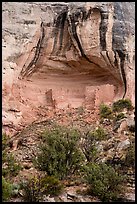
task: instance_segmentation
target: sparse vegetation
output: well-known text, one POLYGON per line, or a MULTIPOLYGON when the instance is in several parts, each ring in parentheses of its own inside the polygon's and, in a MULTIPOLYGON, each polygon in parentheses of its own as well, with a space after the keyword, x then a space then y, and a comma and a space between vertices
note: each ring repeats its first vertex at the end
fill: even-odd
POLYGON ((122 109, 127 109, 128 111, 133 109, 133 107, 131 101, 128 99, 121 99, 113 103, 112 107, 114 112, 119 112, 124 110, 122 109))
POLYGON ((114 120, 117 122, 118 121, 124 118, 126 118, 125 114, 123 113, 118 113, 115 118, 114 120))
POLYGON ((8 201, 12 195, 13 190, 12 188, 13 184, 12 186, 9 182, 9 180, 11 181, 13 177, 17 176, 22 167, 18 164, 13 155, 13 154, 7 151, 8 144, 9 138, 6 134, 3 134, 2 137, 2 194, 3 192, 2 198, 4 201, 8 201))
POLYGON ((2 175, 2 201, 5 202, 3 201, 8 201, 12 194, 12 185, 7 181, 6 180, 2 175))
POLYGON ((2 175, 6 177, 10 178, 10 176, 14 176, 13 177, 17 175, 22 168, 17 162, 14 158, 15 157, 11 154, 13 153, 3 152, 2 157, 3 155, 3 162, 2 175))
MULTIPOLYGON (((129 147, 125 148, 124 147, 117 149, 117 144, 121 141, 113 128, 114 123, 120 123, 121 119, 128 117, 128 112, 125 114, 122 110, 124 109, 131 110, 131 106, 126 102, 115 102, 111 107, 101 103, 100 110, 100 115, 101 119, 98 124, 98 126, 94 124, 87 124, 83 119, 85 113, 83 108, 76 109, 77 119, 81 118, 85 123, 79 124, 80 120, 76 121, 76 126, 80 126, 79 130, 73 128, 69 123, 69 127, 60 126, 55 123, 42 123, 45 130, 43 133, 38 132, 38 138, 40 142, 36 157, 32 158, 34 162, 34 167, 38 170, 38 174, 23 182, 21 186, 23 194, 23 198, 25 202, 38 202, 43 201, 45 196, 58 196, 63 190, 63 183, 66 187, 82 184, 88 184, 88 191, 81 189, 77 191, 82 195, 87 195, 88 192, 91 195, 96 196, 103 202, 109 202, 118 201, 122 196, 125 184, 135 182, 131 177, 133 174, 135 166, 135 145, 134 141, 131 142, 129 147), (128 175, 128 178, 127 178, 123 175, 128 175)), ((16 186, 9 184, 9 178, 17 175, 21 168, 10 151, 9 148, 9 140, 7 136, 3 134, 2 141, 2 160, 3 164, 2 169, 2 173, 3 201, 10 201, 11 196, 18 196, 19 187, 16 190, 16 186)), ((134 134, 135 126, 131 129, 126 129, 125 134, 129 139, 134 140, 134 134)), ((69 111, 66 115, 73 118, 74 111, 69 110, 69 111)), ((90 111, 88 115, 90 118, 90 111)), ((75 125, 75 123, 71 125, 75 125)))
MULTIPOLYGON (((130 175, 134 174, 135 166, 135 142, 131 142, 130 146, 123 152, 122 156, 118 158, 114 156, 112 159, 107 161, 106 164, 108 164, 112 166, 118 173, 119 171, 119 174, 124 175, 128 175, 129 170, 131 172, 133 173, 130 175)), ((130 180, 131 176, 127 176, 126 179, 127 184, 130 180)))
POLYGON ((127 151, 124 164, 126 165, 124 166, 133 167, 131 168, 135 167, 135 143, 133 143, 135 142, 131 143, 127 150, 127 151))
POLYGON ((88 134, 88 135, 92 141, 94 140, 95 141, 99 141, 107 139, 107 134, 105 130, 100 126, 98 126, 94 131, 90 131, 88 134))
POLYGON ((44 191, 46 192, 43 192, 47 195, 57 196, 58 195, 62 192, 63 186, 59 180, 53 176, 46 176, 42 181, 43 184, 45 189, 44 191))
POLYGON ((8 147, 9 137, 7 134, 3 133, 2 136, 2 151, 6 149, 8 147))
POLYGON ((23 191, 23 200, 26 202, 38 202, 42 201, 43 193, 44 190, 42 185, 41 184, 40 176, 39 178, 35 176, 32 178, 31 178, 28 180, 22 183, 21 184, 21 188, 23 191))
POLYGON ((112 111, 110 107, 104 104, 101 104, 100 107, 100 117, 103 118, 110 118, 108 119, 112 118, 112 111))
POLYGON ((97 141, 106 140, 107 138, 107 134, 103 128, 101 127, 96 128, 94 131, 90 131, 85 134, 83 143, 82 144, 82 148, 83 152, 85 155, 88 162, 91 162, 92 160, 92 162, 96 160, 98 156, 97 154, 97 150, 96 145, 95 145, 97 141))
POLYGON ((23 196, 24 201, 27 202, 38 202, 43 201, 43 195, 49 195, 56 196, 60 194, 63 188, 63 186, 58 179, 53 176, 47 176, 41 175, 43 176, 38 175, 36 176, 35 176, 26 181, 27 182, 22 183, 21 187, 24 193, 23 196))
POLYGON ((22 167, 18 164, 13 155, 13 154, 8 152, 7 149, 9 137, 5 134, 3 134, 2 139, 2 150, 3 148, 2 155, 2 175, 5 177, 11 178, 9 177, 14 176, 12 177, 16 176, 18 174, 22 167))

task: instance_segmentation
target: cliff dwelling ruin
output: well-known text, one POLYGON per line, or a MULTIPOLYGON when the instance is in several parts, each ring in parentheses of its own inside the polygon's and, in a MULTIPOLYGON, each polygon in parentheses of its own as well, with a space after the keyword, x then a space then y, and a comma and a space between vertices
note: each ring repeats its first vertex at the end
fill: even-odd
POLYGON ((17 124, 27 121, 36 119, 41 109, 48 108, 58 109, 71 108, 77 108, 83 106, 92 111, 102 103, 110 103, 118 99, 126 97, 131 99, 134 105, 134 28, 132 24, 132 19, 130 19, 130 24, 125 25, 125 21, 128 17, 125 11, 123 14, 122 9, 126 9, 125 4, 120 4, 117 2, 113 4, 99 2, 99 3, 82 2, 78 5, 66 4, 55 4, 41 3, 41 5, 28 3, 26 10, 22 2, 17 5, 18 9, 15 9, 14 3, 12 4, 8 3, 3 5, 3 19, 5 20, 3 24, 3 85, 3 124, 13 123, 17 124), (13 11, 12 13, 7 11, 7 8, 13 11))

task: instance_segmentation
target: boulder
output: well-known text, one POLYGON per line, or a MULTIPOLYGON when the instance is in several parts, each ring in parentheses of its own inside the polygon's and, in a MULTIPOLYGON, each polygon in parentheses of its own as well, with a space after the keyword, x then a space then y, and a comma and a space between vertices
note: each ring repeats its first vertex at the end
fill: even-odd
POLYGON ((117 148, 118 149, 120 150, 128 148, 130 145, 130 141, 131 140, 127 139, 126 140, 119 142, 117 148))

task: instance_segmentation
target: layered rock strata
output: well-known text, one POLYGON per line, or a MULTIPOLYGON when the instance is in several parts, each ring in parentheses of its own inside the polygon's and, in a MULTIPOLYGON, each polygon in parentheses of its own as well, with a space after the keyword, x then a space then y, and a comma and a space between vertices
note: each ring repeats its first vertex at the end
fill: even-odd
POLYGON ((92 111, 102 103, 110 103, 121 98, 130 98, 134 105, 135 87, 135 68, 134 63, 135 59, 134 54, 135 8, 134 2, 81 2, 77 3, 49 2, 45 3, 35 2, 2 2, 2 35, 3 67, 2 71, 3 116, 3 128, 10 127, 15 128, 33 121, 37 119, 40 112, 49 107, 54 109, 59 108, 78 107, 83 106, 92 111))

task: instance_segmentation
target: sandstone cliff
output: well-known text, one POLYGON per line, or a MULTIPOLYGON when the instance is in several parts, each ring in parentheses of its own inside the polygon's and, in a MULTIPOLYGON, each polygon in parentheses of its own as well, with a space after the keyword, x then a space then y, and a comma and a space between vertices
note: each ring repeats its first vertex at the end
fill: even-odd
POLYGON ((24 2, 2 2, 2 48, 3 60, 2 77, 3 117, 3 126, 6 131, 10 127, 16 130, 24 125, 37 120, 40 114, 47 110, 46 107, 55 108, 61 108, 85 106, 88 110, 93 110, 103 102, 108 103, 123 97, 130 98, 134 105, 135 85, 135 71, 134 60, 135 62, 134 51, 135 11, 134 2, 100 2, 60 3, 24 2))

